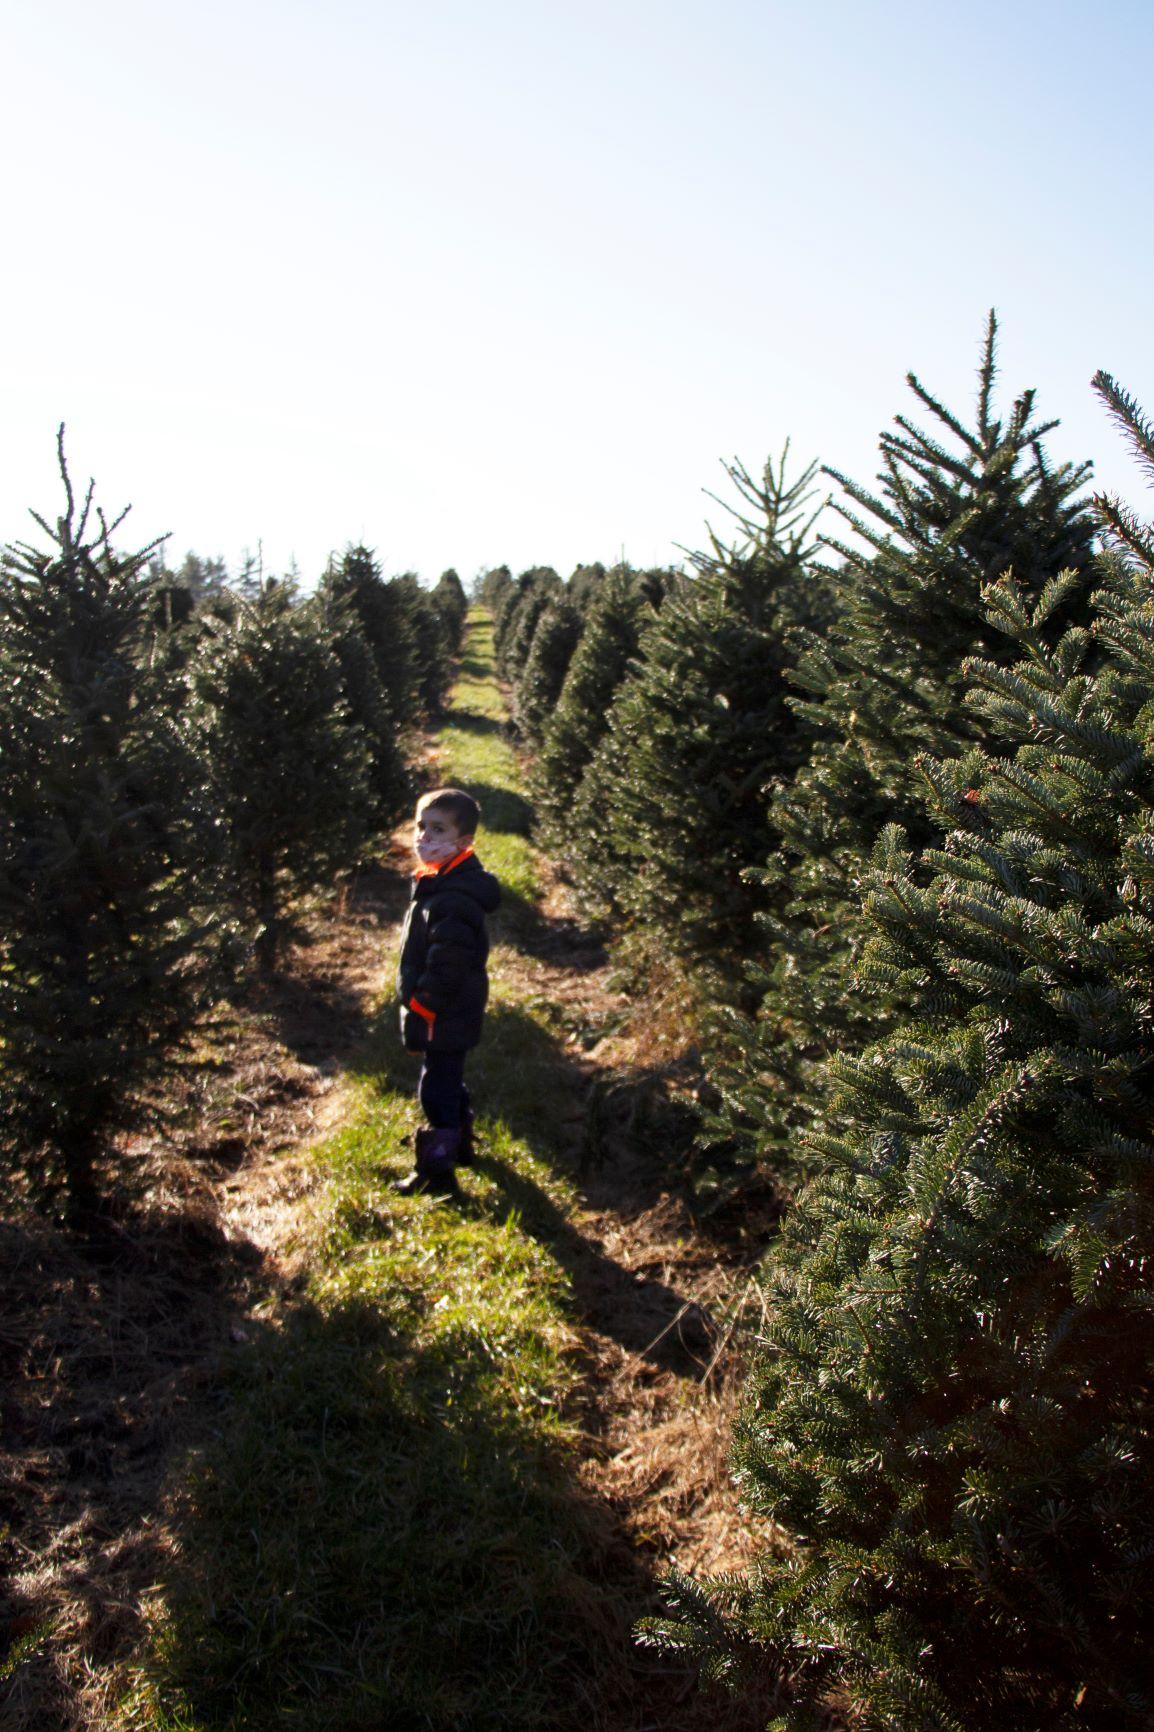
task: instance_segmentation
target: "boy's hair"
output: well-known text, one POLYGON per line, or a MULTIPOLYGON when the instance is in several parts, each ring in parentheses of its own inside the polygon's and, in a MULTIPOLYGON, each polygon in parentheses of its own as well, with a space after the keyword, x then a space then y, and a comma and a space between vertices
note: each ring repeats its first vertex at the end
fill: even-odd
POLYGON ((435 806, 449 815, 459 835, 470 836, 475 834, 480 821, 481 811, 479 804, 471 795, 461 789, 448 787, 435 790, 420 797, 416 809, 418 814, 435 806))

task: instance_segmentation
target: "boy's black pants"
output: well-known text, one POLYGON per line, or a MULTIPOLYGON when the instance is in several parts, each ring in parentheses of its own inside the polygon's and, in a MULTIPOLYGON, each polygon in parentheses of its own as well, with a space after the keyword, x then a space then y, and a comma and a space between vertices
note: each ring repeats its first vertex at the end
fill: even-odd
POLYGON ((463 1081, 466 1052, 426 1051, 418 1086, 418 1099, 428 1124, 435 1129, 459 1130, 469 1106, 469 1092, 463 1081))

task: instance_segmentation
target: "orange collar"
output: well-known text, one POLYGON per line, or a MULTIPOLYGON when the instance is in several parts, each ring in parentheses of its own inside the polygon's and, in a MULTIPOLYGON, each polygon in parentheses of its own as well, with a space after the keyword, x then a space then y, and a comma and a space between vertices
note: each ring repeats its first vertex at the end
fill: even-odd
POLYGON ((442 865, 420 863, 413 874, 414 878, 420 878, 443 875, 451 871, 475 852, 471 845, 466 847, 450 860, 442 865))

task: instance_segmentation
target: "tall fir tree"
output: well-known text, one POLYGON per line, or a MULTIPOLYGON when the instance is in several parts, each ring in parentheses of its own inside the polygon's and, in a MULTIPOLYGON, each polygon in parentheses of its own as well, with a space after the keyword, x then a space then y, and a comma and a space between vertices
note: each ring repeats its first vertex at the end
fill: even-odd
POLYGON ((532 591, 535 581, 535 570, 522 571, 514 580, 506 567, 489 574, 484 585, 484 592, 493 598, 486 604, 492 606, 494 649, 497 661, 498 672, 503 673, 503 655, 515 626, 517 615, 523 602, 532 591), (502 572, 506 575, 508 581, 500 581, 502 572))
MULTIPOLYGON (((917 855, 897 826, 884 831, 865 875, 864 984, 876 997, 910 999, 912 1016, 867 1052, 831 1061, 827 1126, 815 1139, 823 1171, 803 1192, 766 1267, 763 1342, 736 1432, 734 1466, 747 1505, 794 1537, 789 1556, 764 1556, 744 1580, 670 1583, 673 1618, 648 1623, 646 1638, 694 1652, 735 1682, 749 1664, 781 1678, 784 1729, 816 1728, 833 1701, 854 1725, 966 1732, 1073 1728, 1135 1732, 1154 1721, 1154 1170, 1154 1065, 1154 532, 1110 502, 1103 511, 1117 544, 1085 630, 1051 635, 1060 582, 1035 595, 1007 576, 986 587, 988 642, 1017 644, 1018 662, 980 655, 964 663, 979 746, 947 759, 924 756, 914 769, 943 844, 917 855)), ((1127 395, 1101 374, 1095 383, 1154 476, 1154 433, 1127 395)))
POLYGON ((810 755, 773 801, 769 819, 778 842, 761 877, 763 939, 752 977, 762 996, 756 1019, 729 1018, 717 1064, 726 1099, 726 1123, 783 1173, 794 1169, 795 1128, 821 1107, 816 1085, 826 1053, 862 1047, 900 1007, 864 998, 854 985, 861 940, 859 880, 874 843, 886 823, 900 822, 918 843, 931 835, 908 766, 918 751, 953 756, 990 740, 984 717, 964 702, 966 656, 976 652, 1005 662, 1017 649, 984 614, 983 587, 1009 570, 1029 600, 1048 599, 1039 629, 1048 644, 1085 616, 1091 586, 1095 523, 1084 485, 1090 465, 1050 466, 1042 441, 1057 423, 1036 420, 1032 390, 1021 393, 1004 421, 994 413, 996 323, 991 313, 979 367, 976 423, 971 429, 910 375, 913 394, 938 424, 938 433, 924 432, 903 416, 881 439, 882 491, 875 495, 830 470, 848 497, 834 506, 857 533, 857 543, 826 541, 842 562, 825 570, 836 613, 827 630, 802 632, 793 681, 805 695, 792 701, 796 715, 816 736, 810 755))
POLYGON ((113 545, 126 513, 107 524, 91 489, 78 501, 68 474, 61 428, 57 450, 66 506, 54 525, 33 513, 48 545, 9 547, 0 568, 0 1054, 2 1118, 20 1169, 49 1191, 65 1190, 73 1215, 91 1214, 99 1205, 111 1134, 148 1116, 148 1086, 166 1074, 217 983, 216 963, 226 933, 198 762, 182 730, 181 707, 168 688, 169 668, 146 655, 156 631, 156 592, 147 570, 151 547, 126 556, 113 545))
POLYGON ((175 577, 177 583, 191 592, 198 606, 208 597, 219 595, 228 588, 228 573, 226 563, 221 556, 203 557, 190 550, 185 556, 175 577))

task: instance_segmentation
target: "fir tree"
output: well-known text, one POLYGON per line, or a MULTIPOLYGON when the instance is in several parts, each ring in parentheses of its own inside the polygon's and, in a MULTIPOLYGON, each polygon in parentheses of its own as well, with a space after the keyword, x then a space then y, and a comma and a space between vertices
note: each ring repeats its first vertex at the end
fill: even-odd
POLYGON ((99 1203, 101 1161, 112 1133, 147 1116, 146 1086, 165 1073, 211 993, 223 920, 214 936, 208 929, 216 887, 196 756, 186 743, 163 670, 144 655, 155 631, 156 597, 146 569, 153 547, 125 556, 112 543, 127 513, 107 524, 90 487, 79 503, 69 480, 61 428, 58 449, 66 507, 54 525, 33 513, 49 544, 43 549, 22 544, 6 549, 0 577, 0 1052, 4 1120, 25 1171, 50 1189, 65 1186, 74 1215, 89 1214, 99 1203))
POLYGON ((537 743, 546 724, 553 713, 571 661, 580 639, 583 623, 581 614, 565 594, 549 602, 539 617, 530 648, 515 687, 513 713, 515 722, 524 738, 531 744, 537 743))
POLYGON ((406 729, 415 725, 421 706, 421 683, 416 623, 407 589, 384 579, 373 551, 363 545, 349 546, 341 557, 330 562, 320 588, 337 602, 349 602, 355 611, 390 707, 406 729))
POLYGON ((405 755, 403 729, 379 677, 376 661, 365 639, 356 610, 348 598, 342 600, 322 588, 320 600, 325 626, 340 668, 342 691, 351 725, 361 734, 369 753, 368 774, 369 803, 364 814, 365 828, 370 835, 388 830, 399 820, 412 798, 413 786, 405 755))
POLYGON ((898 415, 898 432, 881 435, 882 491, 876 496, 833 469, 825 471, 841 484, 849 502, 831 502, 865 546, 823 538, 843 563, 826 573, 835 590, 837 617, 829 633, 811 634, 802 646, 795 683, 810 696, 795 704, 822 736, 808 778, 781 800, 777 821, 796 855, 811 854, 816 805, 822 806, 822 832, 831 846, 867 854, 884 822, 898 822, 915 831, 925 823, 916 798, 907 794, 909 758, 916 749, 952 755, 986 738, 983 721, 965 708, 963 661, 976 652, 1004 662, 1013 647, 983 612, 983 586, 1010 571, 1025 596, 1037 600, 1062 571, 1081 574, 1051 601, 1042 630, 1049 643, 1086 614, 1095 522, 1084 487, 1091 465, 1050 467, 1041 442, 1058 423, 1035 421, 1033 390, 1018 396, 1005 423, 994 414, 996 323, 991 313, 980 365, 976 425, 970 430, 910 374, 909 387, 944 432, 930 434, 898 415), (814 785, 822 789, 819 803, 810 797, 814 785))
POLYGON ((966 656, 976 652, 1003 663, 1016 654, 1016 643, 985 615, 983 587, 1010 570, 1028 602, 1046 601, 1037 630, 1049 645, 1085 616, 1092 577, 1094 518, 1083 485, 1090 465, 1050 467, 1042 441, 1056 423, 1036 420, 1032 390, 1021 393, 1004 422, 994 411, 996 324, 991 314, 980 364, 976 424, 970 429, 910 374, 910 388, 941 430, 927 433, 899 415, 896 432, 881 435, 882 490, 875 496, 830 470, 849 497, 834 506, 857 533, 861 546, 826 539, 843 563, 825 570, 837 615, 825 632, 802 631, 794 681, 807 694, 792 705, 816 741, 797 775, 777 792, 769 817, 778 843, 761 878, 765 966, 752 974, 763 995, 757 1021, 730 1020, 727 1059, 718 1060, 730 1127, 751 1134, 780 1172, 793 1168, 795 1125, 820 1107, 815 1087, 827 1052, 861 1048, 901 1007, 863 999, 853 984, 860 947, 860 875, 885 824, 898 821, 918 843, 932 836, 909 765, 919 751, 952 757, 990 740, 985 717, 964 702, 966 656))
POLYGON ((553 567, 533 567, 519 576, 511 600, 503 607, 496 625, 495 641, 499 671, 504 679, 514 685, 526 661, 538 621, 545 609, 561 592, 561 580, 553 567))
POLYGON ((695 575, 673 587, 643 637, 635 669, 618 689, 603 746, 581 789, 580 806, 588 815, 577 857, 578 881, 645 927, 686 961, 708 964, 723 975, 717 990, 734 997, 743 983, 739 959, 750 945, 758 893, 743 874, 766 859, 772 840, 767 817, 767 784, 793 771, 799 759, 798 729, 786 704, 787 630, 808 607, 805 597, 813 551, 808 505, 815 464, 794 481, 787 481, 785 453, 779 464, 768 463, 758 481, 737 463, 726 470, 738 490, 739 538, 729 545, 712 532, 709 551, 695 557, 695 575))
POLYGON ((439 716, 447 693, 451 672, 451 650, 445 618, 429 592, 421 584, 415 573, 407 573, 388 581, 386 589, 397 597, 407 616, 411 633, 416 712, 423 720, 439 716))
POLYGON ((500 658, 520 606, 533 584, 533 571, 525 571, 514 580, 510 574, 507 582, 498 582, 496 572, 486 582, 485 588, 492 596, 494 648, 500 671, 500 658))
POLYGON ((575 566, 566 584, 566 597, 582 618, 586 617, 594 604, 607 575, 605 566, 599 562, 575 566))
POLYGON ((514 580, 506 567, 500 569, 509 576, 507 581, 498 581, 499 573, 492 573, 483 586, 483 593, 492 594, 492 612, 494 651, 500 673, 502 651, 516 617, 516 613, 532 582, 532 575, 526 571, 514 580))
POLYGON ((441 616, 445 629, 445 637, 450 652, 455 655, 461 650, 468 604, 460 577, 454 568, 448 568, 441 576, 431 593, 431 601, 441 616))
POLYGON ((208 597, 221 594, 228 586, 227 568, 223 558, 219 556, 204 558, 190 550, 185 556, 176 575, 176 583, 190 591, 198 605, 208 597))
POLYGON ((214 797, 225 822, 240 906, 256 930, 256 953, 262 972, 273 968, 287 906, 295 898, 331 883, 334 875, 351 864, 363 836, 370 797, 371 753, 363 732, 352 723, 342 684, 342 672, 317 602, 292 605, 281 589, 267 585, 254 602, 242 606, 233 625, 221 625, 207 635, 191 674, 202 742, 210 765, 214 797))
MULTIPOLYGON (((1154 1066, 1154 535, 1123 507, 1103 502, 1117 545, 1086 631, 1049 634, 1060 584, 1036 597, 1006 576, 985 589, 990 642, 1015 642, 1020 660, 979 656, 966 662, 974 727, 987 741, 959 756, 919 760, 929 822, 947 834, 944 845, 916 854, 896 826, 884 831, 865 877, 868 936, 861 975, 871 994, 912 1000, 911 1019, 867 1052, 831 1062, 828 1125, 815 1139, 824 1170, 803 1192, 767 1267, 765 1342, 737 1430, 733 1462, 748 1505, 796 1536, 790 1559, 765 1558, 744 1583, 671 1584, 674 1618, 650 1623, 647 1638, 693 1650, 736 1679, 745 1664, 778 1673, 794 1702, 781 1727, 812 1728, 832 1695, 854 1724, 984 1732, 1073 1727, 1138 1732, 1154 1720, 1154 1413, 1150 1372, 1154 1361, 1154 1066)), ((1103 375, 1095 382, 1154 475, 1154 436, 1132 402, 1103 375)))
MULTIPOLYGON (((613 698, 638 647, 642 619, 651 609, 644 580, 627 567, 616 567, 608 574, 593 601, 582 637, 571 662, 555 709, 543 735, 541 749, 533 769, 532 784, 543 837, 562 860, 569 861, 573 834, 573 809, 583 777, 606 727, 613 698)), ((659 594, 651 582, 648 593, 659 594)))
POLYGON ((475 581, 474 596, 491 614, 495 623, 503 609, 509 593, 513 587, 513 578, 508 566, 503 564, 483 570, 475 581))

